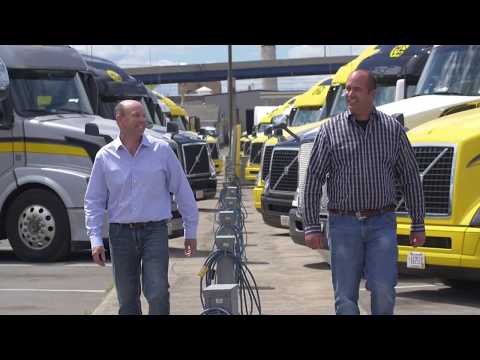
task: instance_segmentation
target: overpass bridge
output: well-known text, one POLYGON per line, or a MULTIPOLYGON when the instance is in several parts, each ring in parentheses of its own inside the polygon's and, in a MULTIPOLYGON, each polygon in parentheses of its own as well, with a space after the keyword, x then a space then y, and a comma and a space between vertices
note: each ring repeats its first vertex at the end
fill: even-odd
MULTIPOLYGON (((324 75, 333 74, 343 65, 353 60, 356 56, 334 56, 330 57, 321 57, 294 59, 287 59, 260 61, 232 62, 232 76, 236 79, 246 79, 280 77, 319 75, 324 75)), ((227 80, 228 76, 228 63, 212 63, 210 64, 199 64, 167 66, 156 66, 129 68, 124 69, 132 76, 146 84, 160 84, 216 81, 227 80)))

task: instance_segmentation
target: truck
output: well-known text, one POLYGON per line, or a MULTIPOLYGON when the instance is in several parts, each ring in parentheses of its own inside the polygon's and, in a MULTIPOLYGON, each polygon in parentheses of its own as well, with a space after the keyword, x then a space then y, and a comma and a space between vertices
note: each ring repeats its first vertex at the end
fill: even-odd
MULTIPOLYGON (((259 147, 260 161, 259 171, 253 193, 256 209, 263 215, 264 206, 262 201, 265 183, 269 172, 273 146, 279 142, 286 140, 290 133, 295 133, 299 134, 311 128, 316 126, 316 122, 320 120, 321 109, 325 101, 331 81, 331 77, 328 77, 316 83, 304 93, 296 96, 285 103, 279 108, 277 113, 272 116, 272 125, 264 131, 264 136, 256 138, 252 143, 252 152, 255 146, 259 147), (277 126, 283 123, 289 130, 286 132, 280 129, 274 132, 272 126, 277 126)), ((270 217, 267 213, 264 220, 274 223, 269 221, 270 217)))
MULTIPOLYGON (((0 56, 7 70, 10 83, 0 104, 0 175, 0 226, 1 238, 7 238, 18 258, 28 261, 57 261, 64 258, 74 250, 91 248, 85 227, 84 197, 96 152, 119 134, 116 122, 96 116, 89 99, 95 99, 96 83, 84 60, 76 50, 68 46, 16 46, 0 45, 0 56)), ((156 133, 147 129, 146 134, 157 137, 156 133)), ((104 226, 104 240, 108 237, 107 231, 108 227, 104 226)))
POLYGON ((447 285, 464 287, 480 280, 480 189, 478 185, 480 181, 480 108, 475 108, 442 117, 425 123, 410 130, 407 134, 413 147, 420 171, 424 193, 426 215, 425 219, 426 241, 423 247, 412 248, 409 243, 410 221, 401 190, 401 185, 397 183, 397 238, 399 250, 399 271, 414 274, 427 273, 443 280, 447 285), (425 269, 406 269, 406 258, 411 251, 422 252, 425 257, 425 269))
MULTIPOLYGON (((288 227, 288 220, 285 224, 285 211, 288 216, 288 210, 290 209, 297 183, 298 149, 299 136, 310 128, 315 127, 317 122, 320 121, 320 115, 328 92, 331 78, 323 81, 305 93, 296 97, 290 116, 288 123, 289 130, 296 135, 288 140, 280 136, 268 140, 265 144, 262 173, 264 177, 264 188, 261 196, 262 216, 264 222, 268 225, 276 227, 288 227)), ((288 125, 284 121, 283 125, 288 125)))
MULTIPOLYGON (((475 45, 443 45, 434 46, 421 74, 413 97, 379 107, 378 109, 390 115, 402 108, 405 127, 411 130, 406 134, 410 137, 410 131, 416 133, 417 126, 428 121, 433 131, 434 124, 440 124, 452 119, 449 115, 456 114, 462 117, 462 112, 479 107, 480 81, 479 73, 475 69, 478 63, 480 52, 480 47, 475 45)), ((329 262, 329 250, 320 250, 321 256, 329 262)), ((301 236, 295 234, 298 243, 303 244, 303 230, 301 236)), ((400 218, 405 215, 399 213, 397 217, 399 223, 404 223, 406 219, 400 218)), ((326 225, 328 214, 325 210, 322 215, 326 225)), ((448 231, 453 231, 453 226, 448 231)), ((427 191, 424 183, 424 191, 427 191)), ((299 224, 301 228, 301 216, 299 224)), ((423 165, 419 164, 420 170, 423 165)), ((427 229, 427 238, 429 233, 427 229)))
POLYGON ((177 124, 180 131, 182 132, 189 132, 193 135, 200 136, 208 145, 210 152, 210 156, 212 157, 216 174, 221 174, 224 164, 224 163, 220 156, 219 146, 217 138, 202 132, 199 121, 193 120, 197 117, 189 117, 185 109, 177 104, 169 98, 155 91, 152 91, 158 98, 170 111, 169 113, 165 113, 165 119, 166 123, 173 122, 177 124))
POLYGON ((283 104, 275 108, 270 112, 264 115, 254 127, 252 134, 246 139, 239 139, 243 145, 244 155, 249 157, 245 171, 245 180, 250 181, 256 181, 260 170, 261 154, 263 146, 270 136, 265 135, 264 131, 271 126, 280 122, 285 122, 289 115, 296 97, 289 99, 283 104))

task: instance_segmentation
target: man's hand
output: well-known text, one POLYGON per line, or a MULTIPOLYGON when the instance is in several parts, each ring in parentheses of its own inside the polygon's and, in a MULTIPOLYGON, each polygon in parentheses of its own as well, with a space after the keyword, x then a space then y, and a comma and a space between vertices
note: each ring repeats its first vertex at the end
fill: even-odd
POLYGON ((423 231, 419 231, 421 232, 411 232, 410 235, 410 242, 411 246, 415 247, 419 246, 423 246, 426 240, 425 232, 423 231))
POLYGON ((185 248, 184 255, 188 257, 193 256, 195 253, 197 248, 197 244, 196 239, 185 239, 185 243, 184 244, 185 248))
POLYGON ((95 263, 101 266, 105 266, 106 258, 105 254, 105 250, 104 246, 97 246, 92 249, 92 256, 95 263))
POLYGON ((328 245, 327 240, 324 233, 313 233, 311 234, 305 235, 305 242, 307 246, 313 249, 328 249, 328 245))

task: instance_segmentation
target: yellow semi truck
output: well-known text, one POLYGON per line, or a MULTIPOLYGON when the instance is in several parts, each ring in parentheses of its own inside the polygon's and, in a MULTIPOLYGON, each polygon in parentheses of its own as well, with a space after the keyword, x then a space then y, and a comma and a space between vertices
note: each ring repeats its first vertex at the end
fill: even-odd
POLYGON ((397 186, 397 199, 399 203, 397 210, 397 235, 399 247, 399 260, 402 270, 406 271, 405 265, 407 256, 412 250, 424 253, 426 266, 425 270, 416 270, 408 269, 408 272, 422 273, 427 272, 437 275, 450 285, 463 285, 462 280, 480 280, 480 189, 478 185, 480 181, 480 109, 476 108, 451 115, 427 122, 409 131, 408 136, 414 150, 422 177, 425 201, 426 216, 425 220, 426 230, 426 244, 422 247, 412 248, 409 244, 408 238, 410 227, 410 219, 406 211, 405 203, 402 199, 399 186, 397 186))
POLYGON ((256 181, 260 171, 260 167, 262 148, 264 144, 271 136, 264 133, 266 129, 273 125, 278 121, 286 121, 292 108, 295 97, 294 97, 265 115, 261 118, 255 132, 255 135, 251 137, 249 143, 244 139, 243 141, 244 147, 247 151, 249 158, 245 171, 245 180, 250 181, 256 181))
MULTIPOLYGON (((274 119, 272 119, 272 124, 277 125, 280 123, 286 124, 291 132, 300 134, 316 126, 317 122, 320 121, 320 116, 322 108, 325 103, 331 81, 329 77, 318 82, 305 92, 288 101, 284 106, 283 111, 279 111, 274 119)), ((270 169, 270 163, 273 146, 277 144, 280 140, 286 140, 290 135, 286 132, 281 131, 277 136, 270 136, 268 131, 263 139, 258 139, 255 141, 261 141, 260 169, 253 192, 256 209, 263 214, 262 196, 264 189, 266 177, 270 169)))

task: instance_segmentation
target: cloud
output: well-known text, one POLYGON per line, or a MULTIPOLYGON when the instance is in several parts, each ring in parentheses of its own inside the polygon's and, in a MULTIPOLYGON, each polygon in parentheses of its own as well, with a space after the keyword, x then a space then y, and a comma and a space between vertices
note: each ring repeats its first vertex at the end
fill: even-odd
POLYGON ((166 55, 174 53, 186 53, 192 50, 196 47, 201 47, 198 45, 164 45, 106 45, 72 45, 79 51, 108 59, 123 67, 137 67, 149 65, 157 66, 176 65, 186 65, 185 61, 181 63, 165 59, 166 55))
POLYGON ((334 56, 357 55, 364 49, 369 45, 301 45, 299 46, 295 46, 288 50, 288 58, 298 58, 313 57, 334 56))

